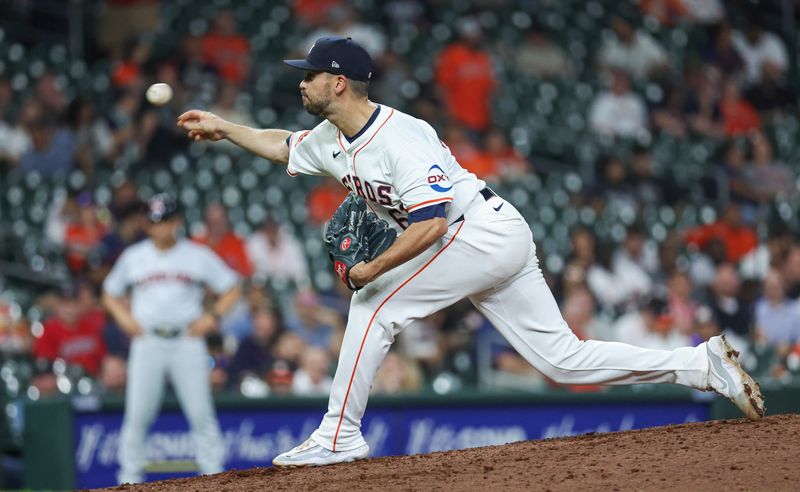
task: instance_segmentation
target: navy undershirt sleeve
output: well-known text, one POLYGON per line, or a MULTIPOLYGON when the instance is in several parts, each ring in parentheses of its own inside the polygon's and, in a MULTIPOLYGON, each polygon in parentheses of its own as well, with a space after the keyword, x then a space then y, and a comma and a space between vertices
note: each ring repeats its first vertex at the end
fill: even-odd
POLYGON ((410 224, 438 217, 446 218, 446 211, 445 204, 441 203, 415 210, 408 214, 408 223, 410 224))

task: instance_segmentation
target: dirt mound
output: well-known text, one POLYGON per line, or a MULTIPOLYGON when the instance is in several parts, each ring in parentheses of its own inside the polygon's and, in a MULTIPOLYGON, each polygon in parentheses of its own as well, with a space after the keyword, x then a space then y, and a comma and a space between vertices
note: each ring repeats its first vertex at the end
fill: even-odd
POLYGON ((216 475, 123 486, 105 490, 146 491, 182 490, 201 491, 284 491, 309 490, 341 491, 366 490, 558 490, 771 490, 797 490, 800 479, 797 458, 800 454, 800 415, 770 416, 758 422, 727 420, 678 425, 633 431, 514 443, 507 445, 421 455, 380 458, 355 463, 313 468, 289 469, 259 468, 228 472, 216 475))

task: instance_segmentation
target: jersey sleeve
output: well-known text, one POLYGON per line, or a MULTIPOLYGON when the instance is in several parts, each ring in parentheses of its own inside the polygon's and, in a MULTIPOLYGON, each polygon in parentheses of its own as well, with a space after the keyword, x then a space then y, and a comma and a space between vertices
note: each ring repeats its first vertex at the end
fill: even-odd
POLYGON ((287 141, 289 148, 289 159, 287 167, 287 173, 292 177, 302 174, 319 176, 326 174, 322 164, 321 155, 316 145, 313 130, 302 130, 292 134, 287 141))
POLYGON ((210 289, 217 294, 221 294, 227 291, 236 285, 239 279, 238 275, 215 253, 210 249, 206 247, 202 247, 202 265, 203 279, 210 289))
POLYGON ((128 267, 130 255, 129 251, 124 251, 117 260, 103 282, 103 289, 109 294, 114 297, 119 297, 124 294, 130 282, 128 275, 128 267))
POLYGON ((402 145, 402 151, 396 153, 393 172, 396 191, 404 208, 410 213, 418 209, 438 204, 448 204, 454 200, 453 185, 446 171, 447 167, 443 161, 449 156, 449 152, 445 153, 441 143, 423 140, 402 145))

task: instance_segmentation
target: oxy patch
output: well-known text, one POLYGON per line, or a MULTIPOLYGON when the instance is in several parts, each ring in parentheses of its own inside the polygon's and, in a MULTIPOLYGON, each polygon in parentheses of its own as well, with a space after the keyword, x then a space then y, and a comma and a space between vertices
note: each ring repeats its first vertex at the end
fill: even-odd
POLYGON ((449 191, 453 186, 444 170, 439 165, 434 165, 430 167, 427 176, 427 181, 429 185, 434 191, 441 192, 449 191))

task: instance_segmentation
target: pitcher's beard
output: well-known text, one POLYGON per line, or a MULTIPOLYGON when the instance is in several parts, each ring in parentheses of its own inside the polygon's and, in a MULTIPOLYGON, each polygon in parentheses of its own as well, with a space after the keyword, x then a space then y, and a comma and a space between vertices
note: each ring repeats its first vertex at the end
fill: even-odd
POLYGON ((306 95, 302 100, 304 108, 309 114, 316 116, 325 116, 330 105, 331 101, 328 97, 322 99, 318 101, 312 102, 306 95))

